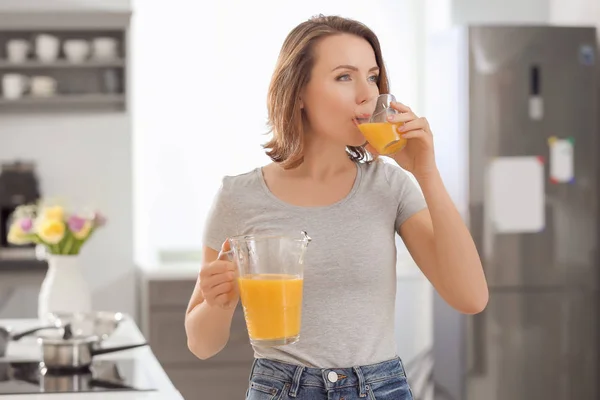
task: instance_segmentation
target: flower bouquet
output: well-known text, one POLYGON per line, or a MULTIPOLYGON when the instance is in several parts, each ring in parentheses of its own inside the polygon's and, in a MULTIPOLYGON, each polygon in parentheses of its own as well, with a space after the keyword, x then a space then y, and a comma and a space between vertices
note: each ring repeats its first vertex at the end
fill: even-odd
POLYGON ((83 245, 92 237, 96 230, 104 225, 106 221, 100 213, 78 214, 67 214, 62 206, 23 205, 17 208, 13 214, 8 234, 7 241, 14 245, 36 244, 44 246, 49 254, 64 255, 78 255, 83 245))
POLYGON ((105 225, 106 221, 104 217, 98 213, 81 214, 67 213, 63 207, 58 205, 46 206, 39 204, 19 206, 13 214, 6 241, 14 245, 36 244, 45 248, 48 265, 48 270, 41 286, 38 301, 38 315, 41 320, 47 322, 51 321, 51 314, 59 312, 66 313, 87 312, 92 310, 92 296, 80 264, 80 252, 82 247, 93 235, 97 229, 105 225))

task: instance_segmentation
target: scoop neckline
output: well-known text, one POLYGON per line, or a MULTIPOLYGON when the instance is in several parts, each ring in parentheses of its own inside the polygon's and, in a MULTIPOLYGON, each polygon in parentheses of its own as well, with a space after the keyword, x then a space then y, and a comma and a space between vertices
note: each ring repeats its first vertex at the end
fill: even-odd
POLYGON ((291 204, 282 200, 274 194, 268 187, 264 178, 263 169, 265 167, 257 167, 255 171, 262 188, 266 195, 274 202, 280 206, 287 208, 303 211, 310 211, 327 210, 338 207, 344 204, 352 198, 358 190, 359 186, 360 186, 363 174, 363 169, 360 163, 354 162, 357 170, 355 179, 352 187, 348 194, 343 198, 331 204, 320 206, 302 206, 291 204))

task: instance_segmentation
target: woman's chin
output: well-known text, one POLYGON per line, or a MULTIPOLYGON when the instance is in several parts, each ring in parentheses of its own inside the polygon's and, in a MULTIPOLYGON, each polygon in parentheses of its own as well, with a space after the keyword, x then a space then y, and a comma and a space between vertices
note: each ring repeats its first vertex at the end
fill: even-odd
POLYGON ((361 135, 358 137, 352 137, 351 140, 348 140, 346 145, 350 147, 360 147, 366 144, 367 142, 367 140, 361 135))

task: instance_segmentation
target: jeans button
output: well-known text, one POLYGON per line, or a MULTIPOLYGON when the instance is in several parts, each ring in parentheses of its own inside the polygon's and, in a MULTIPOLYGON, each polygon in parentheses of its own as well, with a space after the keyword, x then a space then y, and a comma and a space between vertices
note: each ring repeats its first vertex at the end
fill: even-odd
POLYGON ((337 381, 338 379, 338 374, 334 371, 330 371, 327 376, 328 380, 333 383, 337 381))

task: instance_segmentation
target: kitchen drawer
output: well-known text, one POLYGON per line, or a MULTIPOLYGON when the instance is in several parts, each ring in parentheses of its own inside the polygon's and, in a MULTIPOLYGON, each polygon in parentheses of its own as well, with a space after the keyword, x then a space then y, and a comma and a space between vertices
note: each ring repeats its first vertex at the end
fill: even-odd
POLYGON ((149 326, 150 332, 149 341, 153 351, 161 364, 193 362, 198 362, 208 367, 221 362, 247 362, 252 360, 254 355, 248 336, 242 310, 238 308, 234 314, 229 342, 223 350, 209 360, 201 361, 190 352, 187 346, 187 338, 184 325, 185 310, 177 311, 153 311, 150 316, 149 326))
POLYGON ((196 280, 187 279, 183 280, 152 280, 148 282, 148 294, 150 307, 157 306, 182 306, 184 311, 192 295, 196 280))
POLYGON ((235 400, 244 399, 248 385, 251 366, 251 362, 244 364, 237 364, 230 366, 225 366, 210 368, 204 368, 166 367, 165 371, 174 385, 181 394, 185 400, 207 400, 211 399, 220 400, 235 400))

